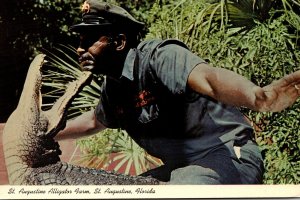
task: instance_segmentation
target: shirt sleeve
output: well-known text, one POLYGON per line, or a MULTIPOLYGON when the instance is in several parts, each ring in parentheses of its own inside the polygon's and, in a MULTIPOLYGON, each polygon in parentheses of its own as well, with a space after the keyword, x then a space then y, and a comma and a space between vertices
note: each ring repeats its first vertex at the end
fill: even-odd
POLYGON ((110 128, 120 128, 119 124, 117 119, 115 110, 113 109, 109 102, 108 96, 106 92, 106 81, 105 81, 102 86, 101 90, 101 95, 100 100, 95 110, 95 114, 97 118, 98 121, 102 123, 105 127, 110 128))
POLYGON ((177 44, 168 42, 168 43, 158 46, 151 60, 151 65, 158 79, 174 94, 181 94, 186 92, 187 79, 190 73, 198 63, 204 63, 205 61, 194 54, 188 49, 186 48, 184 44, 177 41, 177 44))

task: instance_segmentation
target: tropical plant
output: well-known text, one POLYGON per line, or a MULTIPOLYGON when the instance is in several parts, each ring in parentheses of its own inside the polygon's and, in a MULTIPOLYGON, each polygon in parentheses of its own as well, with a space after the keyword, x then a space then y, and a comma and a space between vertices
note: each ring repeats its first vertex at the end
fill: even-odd
POLYGON ((162 162, 158 159, 150 155, 143 149, 134 142, 126 132, 121 130, 116 129, 112 130, 110 129, 104 131, 100 134, 91 137, 90 139, 80 140, 78 142, 81 148, 84 152, 82 157, 74 162, 88 167, 105 169, 110 171, 113 170, 122 173, 126 174, 137 175, 156 167, 162 165, 162 162))
MULTIPOLYGON (((156 3, 151 10, 152 16, 148 17, 152 24, 145 39, 156 38, 175 38, 183 41, 198 55, 214 66, 226 68, 245 76, 255 83, 262 86, 291 72, 299 69, 300 54, 299 43, 299 26, 300 22, 299 11, 300 5, 298 0, 266 1, 261 0, 217 1, 195 0, 183 0, 163 5, 156 3)), ((287 183, 300 183, 300 159, 299 152, 300 148, 299 131, 300 105, 299 101, 290 108, 280 113, 258 113, 244 108, 240 108, 252 122, 256 130, 256 139, 260 146, 264 157, 266 171, 263 182, 270 184, 287 183)))

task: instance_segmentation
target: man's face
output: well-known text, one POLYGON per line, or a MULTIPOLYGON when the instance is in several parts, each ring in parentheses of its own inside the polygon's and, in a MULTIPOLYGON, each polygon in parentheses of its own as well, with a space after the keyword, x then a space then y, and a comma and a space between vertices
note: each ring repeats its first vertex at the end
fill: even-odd
POLYGON ((115 60, 117 56, 117 51, 115 50, 115 46, 111 37, 103 34, 80 34, 80 45, 77 51, 79 58, 79 62, 82 70, 88 70, 98 74, 108 74, 115 73, 112 71, 117 69, 112 65, 115 65, 115 60))

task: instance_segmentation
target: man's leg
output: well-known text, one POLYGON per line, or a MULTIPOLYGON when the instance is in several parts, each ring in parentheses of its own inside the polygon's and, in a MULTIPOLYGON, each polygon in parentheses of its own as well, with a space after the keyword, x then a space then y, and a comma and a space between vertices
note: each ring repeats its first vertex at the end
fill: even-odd
POLYGON ((224 146, 210 153, 204 157, 193 162, 188 166, 176 169, 172 171, 170 180, 170 184, 261 184, 263 175, 263 161, 259 150, 256 144, 252 141, 248 141, 248 143, 240 147, 238 152, 233 153, 234 149, 232 145, 224 146), (236 156, 232 154, 237 154, 236 156))
POLYGON ((234 163, 239 170, 241 175, 241 179, 243 184, 262 184, 263 180, 264 167, 263 160, 262 156, 258 147, 256 143, 252 141, 249 140, 248 143, 240 147, 240 155, 239 159, 234 161, 234 163))
POLYGON ((171 176, 171 178, 169 184, 186 184, 191 185, 191 184, 195 185, 206 184, 221 184, 220 179, 220 177, 214 170, 200 166, 196 165, 191 165, 185 167, 176 169, 172 171, 171 176))
POLYGON ((170 180, 170 184, 241 184, 240 173, 234 164, 232 160, 230 152, 226 146, 220 148, 209 153, 204 157, 193 162, 188 166, 181 168, 176 169, 172 171, 170 180))

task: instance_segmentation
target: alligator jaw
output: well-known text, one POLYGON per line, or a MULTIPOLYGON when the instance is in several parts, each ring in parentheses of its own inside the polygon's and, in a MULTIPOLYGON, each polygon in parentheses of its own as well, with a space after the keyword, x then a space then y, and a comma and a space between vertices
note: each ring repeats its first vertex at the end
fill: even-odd
POLYGON ((84 71, 80 77, 80 78, 75 81, 74 81, 69 84, 65 93, 62 97, 60 97, 50 110, 45 112, 45 115, 48 120, 48 127, 46 133, 48 135, 52 137, 56 136, 56 135, 60 130, 64 128, 65 124, 65 114, 66 116, 67 109, 70 105, 70 104, 76 95, 92 78, 92 73, 88 71, 84 71))
POLYGON ((32 167, 41 167, 58 162, 61 152, 58 143, 54 141, 54 135, 62 128, 65 121, 64 117, 67 111, 67 108, 74 97, 80 90, 92 77, 91 72, 84 72, 78 80, 71 83, 63 96, 58 99, 58 100, 50 110, 45 112, 41 110, 42 99, 40 91, 41 90, 42 78, 41 69, 45 60, 45 55, 41 54, 35 57, 29 68, 23 90, 17 107, 6 122, 3 133, 3 145, 6 165, 7 167, 10 184, 22 184, 24 181, 24 177, 31 172, 32 167))
POLYGON ((54 137, 65 124, 65 116, 68 108, 72 100, 81 89, 85 85, 91 80, 92 76, 91 72, 83 72, 80 78, 69 85, 64 95, 60 97, 49 111, 41 111, 41 94, 40 94, 42 75, 40 70, 44 62, 45 55, 38 55, 33 61, 29 69, 22 94, 18 105, 16 109, 11 115, 6 123, 3 133, 3 143, 5 159, 10 184, 32 184, 36 185, 47 184, 95 184, 159 184, 158 180, 147 177, 135 177, 117 174, 100 170, 90 169, 78 167, 60 162, 59 156, 61 152, 58 143, 54 141, 54 137))

